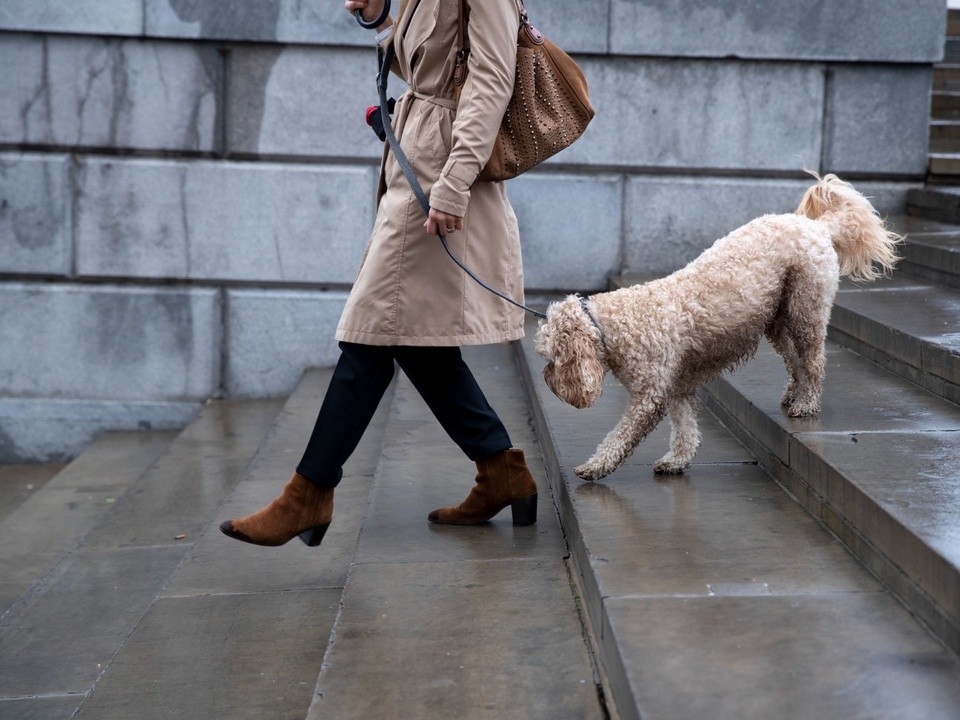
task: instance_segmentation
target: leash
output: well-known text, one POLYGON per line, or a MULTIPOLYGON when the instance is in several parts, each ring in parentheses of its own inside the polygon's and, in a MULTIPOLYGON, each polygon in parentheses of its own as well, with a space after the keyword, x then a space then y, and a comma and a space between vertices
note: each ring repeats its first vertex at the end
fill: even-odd
MULTIPOLYGON (((387 88, 388 77, 394 57, 393 43, 390 43, 386 52, 378 45, 378 65, 377 82, 380 104, 381 118, 386 138, 396 159, 425 215, 429 214, 430 207, 427 197, 402 149, 393 129, 388 107, 387 88)), ((546 319, 546 315, 514 300, 486 283, 465 265, 450 249, 445 236, 438 232, 439 238, 447 254, 466 274, 483 288, 514 306, 542 319, 546 319)), ((389 0, 384 0, 385 13, 389 12, 389 0)), ((386 15, 382 14, 377 25, 385 19, 386 15)), ((358 21, 363 20, 358 9, 358 21)), ((360 24, 366 26, 364 22, 360 24)))
POLYGON ((591 311, 588 306, 589 298, 582 296, 578 296, 579 303, 584 313, 597 330, 600 336, 601 343, 605 356, 609 357, 609 354, 605 340, 605 335, 603 329, 591 311))

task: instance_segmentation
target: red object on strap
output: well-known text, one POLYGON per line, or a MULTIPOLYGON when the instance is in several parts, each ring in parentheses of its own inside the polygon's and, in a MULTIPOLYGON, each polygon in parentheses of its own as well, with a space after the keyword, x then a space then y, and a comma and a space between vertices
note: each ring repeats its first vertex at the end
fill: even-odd
POLYGON ((365 118, 366 123, 368 126, 372 126, 372 116, 381 109, 379 106, 370 106, 366 109, 365 118))

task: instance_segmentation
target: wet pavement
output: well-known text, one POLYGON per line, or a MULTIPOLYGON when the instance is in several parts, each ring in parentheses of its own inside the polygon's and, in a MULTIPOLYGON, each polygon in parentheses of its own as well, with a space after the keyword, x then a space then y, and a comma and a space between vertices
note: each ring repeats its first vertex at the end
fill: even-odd
MULTIPOLYGON (((705 408, 700 411, 704 440, 693 466, 681 477, 655 477, 651 466, 668 448, 669 422, 662 423, 619 470, 598 483, 584 483, 572 473, 621 416, 627 392, 610 376, 598 405, 581 411, 562 404, 539 380, 534 383, 542 437, 557 457, 551 471, 563 519, 615 704, 624 718, 931 718, 960 717, 960 663, 849 551, 756 462, 754 450, 763 450, 771 459, 793 458, 796 434, 817 429, 832 437, 848 422, 851 409, 876 426, 884 421, 870 410, 870 396, 854 371, 844 376, 831 365, 832 381, 820 420, 787 420, 778 407, 783 385, 782 362, 769 350, 725 382, 742 384, 719 400, 749 420, 749 433, 762 439, 746 450, 705 408), (861 398, 848 409, 841 409, 844 393, 861 398)), ((960 416, 954 408, 931 413, 917 387, 916 414, 909 413, 909 398, 902 398, 900 428, 949 426, 960 416)), ((542 366, 529 337, 522 345, 523 356, 534 379, 542 366)), ((888 374, 873 365, 867 373, 888 374)))
MULTIPOLYGON (((308 548, 295 540, 282 548, 261 548, 231 541, 216 530, 220 520, 252 511, 271 500, 289 477, 310 432, 330 371, 311 371, 287 401, 211 402, 182 434, 109 435, 30 495, 7 493, 20 504, 0 522, 5 538, 20 538, 3 557, 8 608, 0 619, 0 718, 11 719, 294 718, 605 717, 566 561, 566 548, 547 485, 542 485, 538 525, 514 529, 506 512, 484 527, 454 528, 428 524, 426 514, 435 507, 460 501, 470 489, 475 469, 450 442, 405 378, 393 386, 337 489, 335 518, 321 548, 308 548)), ((479 378, 539 477, 544 471, 510 346, 494 346, 469 355, 479 378)))

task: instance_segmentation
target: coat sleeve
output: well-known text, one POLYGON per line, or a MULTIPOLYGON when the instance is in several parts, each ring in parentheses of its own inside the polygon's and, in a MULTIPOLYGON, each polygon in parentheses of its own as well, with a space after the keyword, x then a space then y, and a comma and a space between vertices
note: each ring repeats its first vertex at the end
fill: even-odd
POLYGON ((517 39, 520 24, 516 0, 479 0, 471 3, 468 27, 471 49, 468 61, 468 69, 452 131, 452 150, 439 178, 431 192, 430 205, 438 210, 461 217, 466 213, 471 188, 490 156, 499 128, 513 92, 516 71, 517 39))

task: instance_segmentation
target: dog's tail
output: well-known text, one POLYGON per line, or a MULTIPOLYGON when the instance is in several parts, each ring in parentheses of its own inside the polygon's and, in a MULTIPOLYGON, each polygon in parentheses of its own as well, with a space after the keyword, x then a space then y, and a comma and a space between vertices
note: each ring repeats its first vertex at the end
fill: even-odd
POLYGON ((809 218, 824 221, 829 225, 834 246, 839 258, 841 275, 850 276, 855 280, 870 281, 891 271, 900 258, 895 250, 903 238, 885 227, 884 222, 868 200, 850 185, 831 173, 821 178, 812 172, 818 182, 806 192, 796 212, 809 218))

